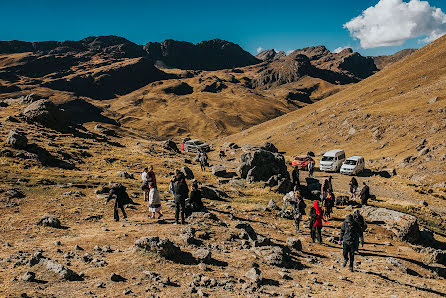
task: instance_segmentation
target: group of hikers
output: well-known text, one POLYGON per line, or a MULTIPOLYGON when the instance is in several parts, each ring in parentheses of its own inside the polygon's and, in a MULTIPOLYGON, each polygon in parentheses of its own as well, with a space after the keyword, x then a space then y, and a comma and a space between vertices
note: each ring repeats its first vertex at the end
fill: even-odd
MULTIPOLYGON (((169 189, 174 198, 175 206, 175 224, 185 224, 185 218, 195 212, 204 211, 201 192, 195 179, 192 183, 190 194, 185 175, 182 171, 176 170, 170 182, 169 189)), ((322 245, 322 228, 324 223, 328 223, 335 203, 335 197, 333 189, 332 176, 324 181, 320 191, 320 197, 315 200, 309 212, 309 225, 311 238, 313 243, 317 241, 322 245)), ((347 216, 341 227, 339 239, 339 244, 343 246, 344 268, 349 260, 349 268, 353 271, 354 254, 359 248, 359 243, 364 244, 363 232, 366 230, 367 226, 359 210, 355 209, 353 214, 347 216)), ((299 168, 294 166, 291 176, 293 190, 287 193, 283 198, 282 217, 288 212, 287 208, 291 205, 291 216, 294 220, 296 231, 300 231, 300 223, 306 212, 306 205, 302 191, 304 187, 300 185, 299 168)), ((148 202, 149 217, 154 218, 158 213, 158 219, 162 218, 160 195, 157 188, 157 181, 152 165, 141 173, 142 184, 141 188, 143 192, 144 201, 148 202)), ((124 186, 120 184, 114 184, 109 193, 106 203, 115 197, 114 214, 114 220, 119 221, 118 210, 122 210, 123 218, 127 218, 124 205, 133 202, 128 195, 124 186)), ((353 176, 350 182, 350 200, 355 201, 359 183, 353 176)), ((364 181, 360 196, 361 205, 366 205, 370 194, 369 188, 364 181)), ((207 162, 207 156, 204 152, 200 152, 200 163, 203 168, 207 162)))
MULTIPOLYGON (((333 189, 332 176, 329 176, 324 182, 321 188, 320 197, 314 201, 309 213, 309 225, 311 238, 313 243, 317 240, 322 245, 322 228, 324 223, 327 223, 331 216, 332 209, 335 205, 335 197, 333 189)), ((339 239, 339 244, 343 246, 344 268, 349 260, 349 269, 353 272, 354 252, 359 250, 359 243, 364 244, 363 232, 366 230, 367 226, 363 218, 358 209, 355 209, 353 214, 347 216, 341 227, 339 239)), ((293 190, 287 193, 283 198, 283 206, 281 212, 282 217, 286 217, 288 208, 291 204, 291 215, 294 220, 296 231, 300 231, 300 223, 303 217, 306 213, 306 204, 303 199, 302 188, 299 177, 299 167, 294 167, 291 176, 293 190)), ((360 197, 361 205, 367 205, 367 201, 370 196, 369 186, 364 181, 362 190, 361 188, 360 197)), ((359 184, 355 177, 352 177, 350 184, 350 201, 356 200, 356 194, 359 184)))

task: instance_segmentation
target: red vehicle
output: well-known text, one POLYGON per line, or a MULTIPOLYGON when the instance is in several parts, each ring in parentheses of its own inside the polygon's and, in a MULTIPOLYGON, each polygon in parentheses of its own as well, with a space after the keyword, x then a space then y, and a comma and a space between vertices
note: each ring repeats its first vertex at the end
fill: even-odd
POLYGON ((310 161, 314 161, 310 156, 306 155, 298 155, 300 156, 295 156, 293 161, 292 162, 292 166, 296 166, 300 169, 302 170, 306 170, 308 165, 310 161))

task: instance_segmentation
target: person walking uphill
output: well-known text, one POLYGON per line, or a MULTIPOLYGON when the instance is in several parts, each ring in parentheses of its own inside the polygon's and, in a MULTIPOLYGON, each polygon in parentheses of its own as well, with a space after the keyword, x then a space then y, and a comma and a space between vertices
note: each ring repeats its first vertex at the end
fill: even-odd
POLYGON ((179 218, 181 212, 181 224, 185 224, 185 203, 188 196, 189 190, 187 185, 185 179, 184 175, 178 175, 177 178, 177 182, 176 180, 174 188, 175 198, 175 220, 176 224, 179 224, 179 218))
POLYGON ((314 205, 311 209, 309 214, 310 218, 310 227, 311 231, 310 232, 313 243, 315 242, 316 238, 321 245, 322 243, 322 221, 326 222, 323 218, 323 214, 321 208, 320 203, 318 200, 314 201, 314 205))
POLYGON ((354 220, 352 215, 348 215, 343 223, 341 227, 340 238, 339 245, 343 245, 343 254, 344 258, 343 267, 345 267, 348 261, 350 261, 349 265, 349 269, 353 272, 354 258, 356 238, 358 237, 358 232, 359 228, 357 224, 354 220))
POLYGON ((123 216, 124 220, 127 216, 126 213, 124 209, 124 205, 128 204, 131 200, 126 191, 126 189, 123 185, 119 183, 120 184, 114 184, 111 189, 106 201, 106 205, 113 197, 115 197, 114 214, 114 219, 116 222, 119 221, 118 209, 121 209, 123 216))

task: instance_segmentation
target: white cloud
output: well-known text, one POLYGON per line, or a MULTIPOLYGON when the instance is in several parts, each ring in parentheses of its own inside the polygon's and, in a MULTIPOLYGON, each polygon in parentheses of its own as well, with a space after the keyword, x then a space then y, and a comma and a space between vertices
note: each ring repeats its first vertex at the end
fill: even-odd
POLYGON ((258 47, 256 50, 257 53, 259 53, 263 51, 263 48, 262 47, 258 47))
POLYGON ((339 47, 333 50, 333 53, 339 53, 346 49, 351 48, 351 46, 349 45, 343 47, 339 47))
POLYGON ((368 8, 359 16, 344 24, 344 28, 348 29, 353 37, 360 40, 360 44, 362 48, 372 48, 384 46, 393 46, 402 44, 409 39, 419 37, 426 37, 419 42, 428 43, 440 37, 446 33, 446 14, 439 8, 431 6, 427 1, 413 0, 406 2, 402 0, 380 0, 376 5, 368 8))

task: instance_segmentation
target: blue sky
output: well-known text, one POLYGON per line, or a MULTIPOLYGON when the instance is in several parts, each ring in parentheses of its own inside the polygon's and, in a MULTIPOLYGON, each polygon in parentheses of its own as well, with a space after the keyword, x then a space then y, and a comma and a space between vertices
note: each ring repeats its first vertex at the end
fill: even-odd
MULTIPOLYGON (((309 1, 299 0, 289 1, 285 0, 279 1, 231 1, 113 1, 83 1, 52 1, 46 0, 34 1, 1 0, 0 23, 0 40, 9 40, 13 39, 31 41, 54 40, 77 40, 94 35, 119 35, 139 44, 144 44, 149 41, 161 41, 169 38, 194 42, 216 38, 228 40, 238 44, 254 55, 259 47, 264 49, 273 48, 286 51, 313 45, 325 45, 328 49, 333 50, 339 47, 349 46, 365 55, 389 54, 408 47, 419 47, 425 44, 417 41, 421 38, 411 38, 400 46, 381 47, 365 49, 360 47, 359 40, 354 40, 347 29, 342 26, 359 15, 366 9, 377 4, 379 0, 341 0, 309 1)), ((446 6, 441 0, 429 0, 429 5, 438 7, 446 6)), ((404 0, 385 0, 390 2, 404 0)))

